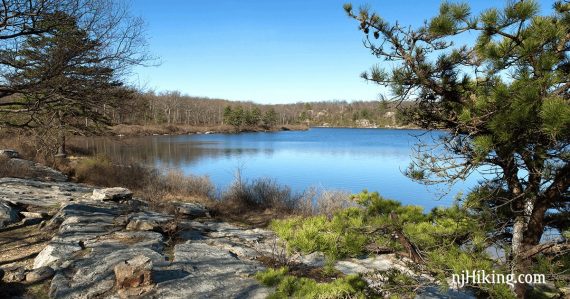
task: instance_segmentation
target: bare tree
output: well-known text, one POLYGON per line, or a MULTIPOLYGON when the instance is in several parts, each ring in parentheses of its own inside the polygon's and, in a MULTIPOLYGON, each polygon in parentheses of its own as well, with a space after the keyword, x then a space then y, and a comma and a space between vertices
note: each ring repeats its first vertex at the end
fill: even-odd
POLYGON ((127 88, 122 87, 132 66, 146 63, 151 61, 146 48, 142 20, 131 16, 127 6, 112 0, 65 0, 61 1, 39 0, 18 0, 16 1, 3 1, 0 42, 0 126, 18 127, 32 129, 43 127, 55 128, 59 135, 60 154, 65 155, 65 132, 79 133, 85 131, 90 119, 94 124, 107 122, 104 106, 117 107, 129 92, 127 88), (88 121, 82 121, 80 126, 77 118, 88 121))

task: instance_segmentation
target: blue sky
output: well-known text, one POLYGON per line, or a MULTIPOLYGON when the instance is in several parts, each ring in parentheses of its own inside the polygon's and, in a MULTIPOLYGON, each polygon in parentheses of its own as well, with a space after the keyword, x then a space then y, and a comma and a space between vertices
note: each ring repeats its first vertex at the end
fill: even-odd
MULTIPOLYGON (((215 0, 132 0, 131 5, 133 14, 145 18, 151 53, 159 57, 162 63, 156 67, 135 68, 133 82, 144 88, 158 91, 177 90, 189 95, 269 103, 289 103, 301 101, 338 100, 375 100, 385 90, 376 85, 364 82, 358 75, 378 62, 362 44, 362 33, 357 30, 357 22, 347 17, 341 6, 348 1, 328 0, 215 0)), ((440 1, 372 0, 368 1, 351 1, 355 7, 365 3, 389 21, 397 20, 402 24, 418 25, 437 13, 440 1)), ((503 5, 505 1, 471 1, 475 12, 496 5, 503 5)), ((542 8, 547 11, 554 1, 543 1, 542 8)))

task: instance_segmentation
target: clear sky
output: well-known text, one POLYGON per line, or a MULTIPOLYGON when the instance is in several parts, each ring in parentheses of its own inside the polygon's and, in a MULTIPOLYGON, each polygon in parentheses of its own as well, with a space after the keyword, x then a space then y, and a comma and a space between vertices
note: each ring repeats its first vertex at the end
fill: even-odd
MULTIPOLYGON (((189 95, 267 103, 288 103, 302 101, 341 100, 376 100, 384 90, 378 86, 363 81, 358 75, 378 62, 362 44, 362 33, 357 30, 358 23, 347 17, 342 7, 346 0, 134 0, 130 3, 134 14, 142 17, 146 20, 151 53, 159 57, 162 63, 157 67, 135 68, 133 81, 144 88, 158 91, 177 90, 189 95)), ((402 24, 420 25, 424 20, 437 14, 440 0, 370 0, 366 1, 352 1, 355 8, 365 3, 389 21, 397 20, 402 24)), ((474 12, 496 5, 504 5, 505 1, 471 1, 474 12)), ((541 9, 550 11, 553 1, 541 1, 541 9)))

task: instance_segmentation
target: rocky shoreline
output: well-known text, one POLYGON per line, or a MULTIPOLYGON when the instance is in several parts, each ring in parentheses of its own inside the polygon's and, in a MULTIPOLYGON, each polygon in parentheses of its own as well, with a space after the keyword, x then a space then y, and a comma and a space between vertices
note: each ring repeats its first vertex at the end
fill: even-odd
MULTIPOLYGON (((325 257, 317 252, 307 255, 289 254, 272 231, 220 221, 210 217, 207 209, 200 204, 175 202, 159 207, 134 197, 128 189, 118 187, 104 189, 66 181, 64 175, 52 169, 42 168, 46 175, 39 179, 0 178, 0 242, 1 246, 0 267, 3 280, 0 285, 0 297, 31 298, 15 291, 39 284, 43 297, 56 298, 265 298, 274 291, 259 283, 253 275, 267 268, 266 260, 281 260, 311 268, 324 267, 325 257), (25 235, 36 236, 33 241, 25 240, 25 235)), ((376 273, 394 268, 404 271, 411 271, 405 260, 392 254, 381 254, 359 259, 347 259, 336 262, 335 267, 341 275, 359 273, 373 287, 379 283, 376 273)), ((432 298, 428 290, 417 298, 432 298)), ((439 293, 436 298, 461 298, 451 294, 444 297, 439 293)), ((23 163, 14 155, 13 163, 23 163)))

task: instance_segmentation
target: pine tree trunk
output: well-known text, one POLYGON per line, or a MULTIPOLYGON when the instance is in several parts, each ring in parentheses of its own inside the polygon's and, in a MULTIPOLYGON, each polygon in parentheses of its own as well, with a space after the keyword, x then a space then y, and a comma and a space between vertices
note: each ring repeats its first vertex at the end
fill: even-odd
MULTIPOLYGON (((515 221, 513 226, 512 249, 512 260, 511 273, 516 277, 520 274, 527 274, 529 269, 529 259, 524 254, 530 245, 534 244, 534 240, 530 240, 527 234, 529 221, 534 209, 534 202, 532 197, 523 197, 523 209, 521 213, 515 217, 515 221)), ((515 283, 513 292, 514 291, 518 298, 525 298, 526 288, 527 290, 527 284, 523 283, 515 283)))

